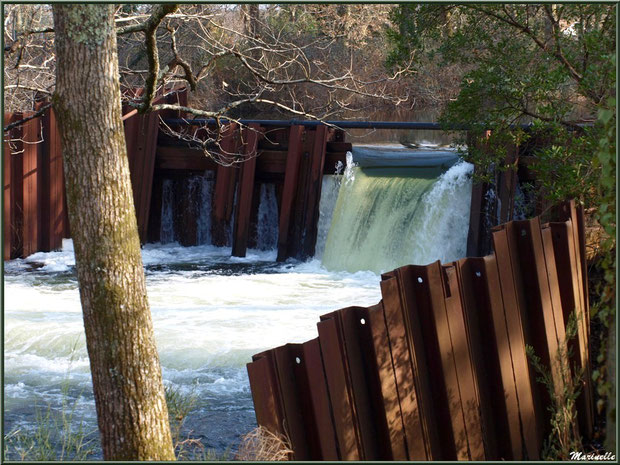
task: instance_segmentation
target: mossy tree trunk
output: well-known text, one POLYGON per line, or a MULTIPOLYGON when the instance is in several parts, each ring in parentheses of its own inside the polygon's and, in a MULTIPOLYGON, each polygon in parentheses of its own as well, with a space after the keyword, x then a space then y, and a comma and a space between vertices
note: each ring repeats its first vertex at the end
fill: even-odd
POLYGON ((141 255, 122 120, 116 37, 113 18, 113 5, 95 4, 65 5, 55 3, 53 7, 57 61, 56 92, 53 99, 61 133, 68 206, 95 400, 104 456, 105 460, 173 460, 174 456, 159 360, 154 338, 141 255))

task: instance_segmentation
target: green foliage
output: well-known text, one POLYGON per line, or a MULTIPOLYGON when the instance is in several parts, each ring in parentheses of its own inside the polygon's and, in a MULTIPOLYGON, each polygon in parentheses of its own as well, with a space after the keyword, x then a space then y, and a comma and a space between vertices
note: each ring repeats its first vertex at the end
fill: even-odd
POLYGON ((535 353, 531 346, 526 346, 526 352, 529 360, 539 376, 536 380, 545 387, 551 400, 549 408, 551 415, 551 432, 545 443, 541 455, 544 460, 569 460, 571 452, 583 449, 578 427, 576 403, 581 391, 580 387, 583 376, 583 372, 576 367, 570 368, 571 351, 567 343, 576 337, 577 327, 577 316, 573 313, 569 318, 566 328, 566 336, 559 346, 556 358, 551 362, 554 367, 547 367, 535 353), (558 373, 562 386, 555 386, 552 370, 558 373))
MULTIPOLYGON (((531 167, 536 173, 536 195, 543 204, 552 204, 568 198, 577 198, 604 230, 604 235, 587 246, 595 249, 599 273, 590 272, 590 286, 597 297, 592 305, 591 317, 603 328, 610 328, 615 320, 616 232, 616 49, 616 5, 599 3, 529 4, 470 3, 458 5, 442 4, 401 4, 393 10, 391 18, 395 26, 388 33, 392 48, 387 64, 393 66, 414 60, 420 69, 429 58, 446 65, 459 65, 463 75, 458 97, 443 109, 441 120, 447 128, 467 126, 469 130, 469 147, 465 157, 477 166, 475 180, 493 183, 499 171, 516 168, 505 164, 507 146, 513 143, 524 144, 536 159, 531 167), (530 125, 526 132, 520 129, 525 123, 530 125)), ((613 395, 615 388, 606 368, 608 345, 606 334, 602 334, 599 348, 595 346, 593 356, 599 367, 594 376, 599 396, 598 407, 602 411, 606 399, 613 395)))
POLYGON ((64 460, 79 461, 86 460, 95 453, 94 432, 88 432, 84 430, 83 422, 74 420, 76 403, 70 406, 63 399, 63 406, 60 412, 53 411, 50 405, 44 411, 37 407, 36 412, 36 425, 33 431, 27 431, 19 429, 15 429, 5 436, 4 440, 5 446, 5 458, 32 461, 60 461, 64 460))
MULTIPOLYGON (((600 205, 596 213, 597 220, 604 230, 605 236, 599 244, 599 259, 597 264, 602 274, 602 279, 595 283, 595 292, 600 298, 592 307, 591 315, 605 328, 609 328, 614 324, 616 316, 616 303, 615 299, 616 287, 616 159, 616 98, 609 98, 604 107, 599 110, 598 121, 601 127, 601 132, 595 150, 596 157, 594 163, 600 170, 599 194, 600 198, 600 205)), ((608 376, 608 363, 607 356, 609 349, 609 341, 607 337, 602 337, 596 351, 597 355, 596 362, 599 369, 593 372, 593 380, 596 384, 598 397, 597 407, 600 412, 604 408, 606 400, 615 395, 615 381, 608 376)), ((613 417, 609 421, 616 421, 613 417)))
POLYGON ((487 4, 456 5, 440 4, 403 4, 394 9, 391 18, 396 26, 388 33, 393 47, 387 63, 393 65, 406 62, 412 58, 423 64, 423 57, 432 57, 446 65, 457 64, 464 70, 459 96, 444 109, 441 120, 447 127, 466 126, 471 128, 470 137, 483 138, 487 129, 492 128, 494 133, 486 142, 486 150, 482 153, 472 150, 467 157, 479 167, 478 173, 486 173, 501 166, 503 159, 502 146, 509 137, 520 143, 544 135, 550 146, 535 153, 539 158, 536 167, 544 184, 544 199, 551 202, 568 197, 579 197, 588 206, 597 205, 599 201, 597 185, 601 175, 602 165, 593 164, 597 144, 601 136, 601 127, 583 130, 578 123, 595 121, 597 112, 614 93, 615 81, 615 6, 600 4, 515 5, 487 4), (515 133, 515 126, 526 123, 533 124, 528 134, 515 133))

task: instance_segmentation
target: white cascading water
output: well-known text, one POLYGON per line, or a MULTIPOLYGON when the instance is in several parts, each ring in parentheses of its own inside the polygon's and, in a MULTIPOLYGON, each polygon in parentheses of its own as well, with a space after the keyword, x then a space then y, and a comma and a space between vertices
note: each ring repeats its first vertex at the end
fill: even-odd
POLYGON ((173 194, 173 181, 170 179, 164 179, 162 187, 162 206, 161 215, 160 238, 161 243, 164 244, 175 241, 173 223, 173 207, 174 203, 173 194))
POLYGON ((320 203, 319 218, 317 226, 317 238, 315 250, 315 258, 320 260, 323 255, 325 245, 331 224, 333 213, 340 188, 342 176, 334 175, 324 175, 322 181, 322 186, 320 203))
POLYGON ((214 182, 214 175, 213 171, 206 171, 204 175, 197 178, 200 185, 200 201, 198 207, 199 212, 197 222, 197 245, 212 244, 211 233, 211 227, 212 223, 211 216, 211 210, 214 182))
POLYGON ((383 168, 358 168, 349 158, 334 211, 322 259, 323 265, 330 270, 354 271, 368 270, 378 273, 384 272, 406 264, 424 265, 437 260, 448 262, 465 256, 471 197, 471 179, 472 165, 459 161, 438 177, 439 168, 419 167, 383 168))
POLYGON ((279 215, 275 187, 274 183, 261 183, 257 225, 257 248, 260 250, 272 250, 277 246, 278 234, 278 227, 279 215))
MULTIPOLYGON (((302 342, 315 337, 319 316, 343 307, 375 305, 381 298, 378 272, 402 264, 462 257, 467 230, 470 166, 458 163, 439 177, 423 179, 369 177, 371 170, 355 167, 350 158, 345 174, 325 177, 321 200, 317 255, 327 245, 321 261, 275 263, 275 250, 249 250, 245 258, 231 257, 231 248, 208 246, 213 178, 201 177, 195 182, 203 205, 199 215, 199 240, 206 244, 184 248, 174 242, 173 222, 174 204, 172 181, 163 181, 161 244, 145 244, 142 252, 155 334, 165 384, 196 398, 196 403, 180 434, 199 439, 204 447, 222 452, 237 445, 240 437, 256 425, 245 364, 258 352, 290 342, 302 342), (367 191, 374 183, 383 193, 371 196, 367 191), (373 252, 370 244, 394 244, 373 252), (363 219, 355 220, 362 210, 369 214, 363 219), (346 207, 358 209, 353 215, 346 214, 346 207), (381 231, 373 221, 389 225, 381 231), (397 252, 404 243, 408 250, 397 252), (389 260, 376 255, 385 253, 389 260)), ((39 415, 44 415, 48 407, 57 412, 65 405, 75 409, 73 416, 98 443, 96 417, 71 240, 63 241, 63 251, 35 254, 25 259, 5 262, 4 291, 4 423, 6 435, 16 430, 33 435, 39 415)), ((257 247, 274 248, 278 237, 274 188, 266 184, 261 191, 259 214, 273 223, 257 234, 257 247)), ((92 458, 102 459, 100 452, 92 458)))

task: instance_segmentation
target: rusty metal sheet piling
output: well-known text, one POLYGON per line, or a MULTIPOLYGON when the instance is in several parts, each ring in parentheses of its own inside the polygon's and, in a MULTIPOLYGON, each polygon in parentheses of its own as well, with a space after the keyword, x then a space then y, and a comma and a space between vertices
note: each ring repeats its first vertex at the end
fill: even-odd
POLYGON ((513 260, 510 252, 508 234, 506 228, 502 228, 493 232, 493 243, 504 310, 515 379, 521 426, 527 457, 531 460, 537 460, 545 437, 544 432, 544 414, 541 407, 536 384, 537 375, 527 360, 526 349, 528 338, 527 315, 520 285, 518 270, 519 263, 513 260))
POLYGON ((289 134, 289 139, 284 181, 279 219, 278 250, 277 261, 283 261, 291 255, 289 244, 289 233, 291 217, 296 188, 298 180, 302 151, 301 153, 302 135, 304 130, 303 126, 298 125, 290 127, 289 134))
MULTIPOLYGON (((228 232, 232 215, 237 172, 238 170, 234 167, 217 164, 214 193, 213 197, 212 220, 212 241, 214 246, 224 246, 229 245, 229 236, 228 232)), ((221 143, 220 142, 222 152, 229 156, 236 152, 238 143, 237 123, 230 123, 226 128, 221 143)))
POLYGON ((301 362, 305 370, 305 381, 307 385, 307 395, 311 402, 312 422, 314 427, 313 432, 314 436, 310 436, 310 452, 312 460, 339 460, 338 448, 334 423, 326 381, 318 338, 316 338, 303 344, 301 362))
POLYGON ((321 351, 333 414, 335 428, 341 460, 364 460, 361 435, 358 428, 356 411, 350 381, 347 375, 346 362, 343 342, 340 336, 336 319, 330 318, 321 321, 317 324, 321 351))
POLYGON ((463 302, 463 309, 467 323, 478 386, 480 390, 480 403, 486 453, 488 457, 495 457, 507 460, 521 460, 523 446, 519 424, 519 412, 512 359, 496 263, 494 254, 483 258, 468 258, 457 261, 457 269, 463 302))
MULTIPOLYGON (((541 226, 539 217, 525 221, 513 221, 495 228, 492 235, 494 253, 483 258, 468 258, 444 265, 437 262, 424 266, 406 265, 381 276, 381 302, 371 307, 348 307, 322 316, 318 324, 319 342, 311 341, 301 346, 289 345, 288 355, 276 363, 278 374, 281 404, 295 405, 302 418, 283 413, 294 444, 303 429, 306 435, 299 457, 309 452, 313 458, 337 457, 342 460, 451 460, 538 460, 548 429, 550 398, 537 380, 539 375, 528 359, 526 347, 530 345, 550 370, 557 395, 571 376, 561 356, 565 339, 566 315, 585 304, 580 228, 571 224, 580 220, 574 205, 568 204, 565 221, 541 226), (314 351, 313 372, 300 370, 310 350, 314 351), (289 364, 293 353, 299 360, 297 369, 278 371, 289 364)), ((579 319, 573 360, 582 370, 589 371, 587 319, 579 319)), ((587 432, 591 422, 591 390, 584 384, 583 397, 578 398, 580 429, 587 432)), ((267 390, 260 384, 259 394, 267 390)), ((267 353, 279 353, 281 347, 267 353)))
POLYGON ((159 119, 158 111, 146 114, 128 114, 123 118, 127 151, 138 229, 141 243, 145 243, 147 239, 147 231, 151 200, 152 187, 156 156, 159 119))
POLYGON ((386 323, 386 317, 384 312, 383 301, 376 305, 368 308, 366 321, 372 340, 372 348, 376 372, 379 379, 380 399, 382 403, 381 411, 383 415, 382 426, 388 429, 389 441, 384 444, 385 448, 389 445, 389 451, 386 457, 392 460, 407 460, 409 456, 400 402, 398 395, 398 389, 392 354, 386 323))
POLYGON ((253 124, 243 130, 243 159, 240 164, 239 180, 237 188, 237 203, 235 211, 235 217, 233 233, 232 255, 238 257, 245 257, 248 243, 248 236, 250 228, 250 217, 252 209, 252 202, 255 178, 257 149, 257 144, 259 136, 260 126, 253 124))
POLYGON ((592 403, 593 391, 590 372, 588 328, 589 324, 586 313, 582 305, 581 286, 577 269, 580 265, 577 260, 577 256, 574 246, 572 221, 570 219, 564 222, 553 222, 548 225, 552 239, 560 296, 565 324, 571 317, 576 318, 577 326, 577 333, 574 339, 569 340, 568 344, 571 354, 570 362, 571 368, 576 367, 583 372, 581 379, 582 391, 577 401, 578 405, 578 414, 581 434, 587 439, 593 435, 594 412, 592 403))
POLYGON ((382 276, 381 289, 386 320, 387 331, 391 348, 399 400, 402 414, 408 452, 410 460, 442 460, 457 455, 452 442, 441 443, 440 425, 450 421, 446 409, 434 410, 434 393, 429 374, 432 361, 427 358, 427 348, 423 341, 423 334, 426 329, 421 321, 413 291, 413 279, 411 267, 403 267, 382 276))
MULTIPOLYGON (((22 148, 23 177, 22 181, 23 193, 23 203, 22 207, 23 221, 23 226, 22 253, 24 257, 32 254, 39 250, 39 237, 42 209, 39 208, 39 204, 41 172, 41 166, 39 154, 40 134, 40 118, 36 118, 25 122, 22 126, 22 135, 23 139, 22 148)), ((27 117, 28 113, 23 116, 27 117)))

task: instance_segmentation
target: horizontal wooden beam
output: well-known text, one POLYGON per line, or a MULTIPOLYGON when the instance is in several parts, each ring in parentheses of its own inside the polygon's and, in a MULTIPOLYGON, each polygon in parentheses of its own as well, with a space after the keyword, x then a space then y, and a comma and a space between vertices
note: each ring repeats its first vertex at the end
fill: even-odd
POLYGON ((186 147, 174 147, 158 146, 156 156, 156 169, 187 170, 196 170, 200 171, 207 170, 214 170, 218 167, 214 160, 206 156, 202 151, 186 147))

